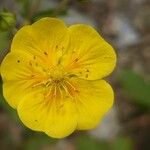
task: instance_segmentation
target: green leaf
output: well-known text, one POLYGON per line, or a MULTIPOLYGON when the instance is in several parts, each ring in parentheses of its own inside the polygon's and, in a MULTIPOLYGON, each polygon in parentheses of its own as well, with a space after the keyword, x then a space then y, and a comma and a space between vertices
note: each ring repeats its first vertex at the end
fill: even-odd
POLYGON ((15 27, 16 23, 16 16, 12 13, 7 11, 3 11, 1 12, 0 13, 0 31, 8 31, 15 27))
POLYGON ((1 32, 0 35, 0 53, 3 49, 4 51, 7 47, 8 42, 9 38, 8 34, 10 33, 7 32, 1 32))
POLYGON ((130 70, 125 70, 121 72, 120 77, 120 82, 125 91, 130 95, 128 96, 131 96, 134 102, 142 106, 147 107, 149 108, 150 106, 150 82, 145 80, 144 79, 143 77, 134 72, 130 70))

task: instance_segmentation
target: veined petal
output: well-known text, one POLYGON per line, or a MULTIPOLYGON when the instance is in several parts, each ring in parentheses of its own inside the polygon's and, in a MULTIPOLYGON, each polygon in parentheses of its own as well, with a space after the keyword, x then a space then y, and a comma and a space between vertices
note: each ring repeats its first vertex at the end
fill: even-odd
POLYGON ((106 81, 102 80, 90 81, 81 79, 77 79, 72 81, 76 86, 78 91, 79 91, 75 100, 76 102, 76 106, 78 117, 78 122, 77 129, 82 130, 90 129, 95 127, 100 121, 106 112, 111 108, 113 104, 114 96, 113 91, 111 87, 106 81))
POLYGON ((70 71, 72 69, 72 73, 76 74, 78 77, 89 80, 93 80, 100 79, 106 76, 111 73, 115 66, 116 60, 116 56, 114 51, 112 47, 91 27, 87 25, 80 24, 69 26, 70 42, 65 58, 64 63, 70 71))
POLYGON ((38 88, 40 89, 31 90, 33 91, 29 93, 24 96, 20 102, 17 108, 18 113, 19 117, 24 124, 29 128, 36 131, 43 131, 44 129, 45 122, 47 117, 47 106, 45 104, 43 92, 42 88, 38 88))
POLYGON ((44 73, 39 66, 34 66, 34 64, 31 64, 32 56, 26 53, 20 52, 10 52, 5 58, 2 63, 1 66, 1 74, 3 82, 3 93, 6 100, 13 108, 16 108, 18 104, 26 94, 31 92, 33 83, 35 83, 41 81, 45 78, 46 78, 44 73))
POLYGON ((67 47, 69 40, 69 36, 67 31, 67 27, 65 26, 64 22, 58 19, 54 18, 50 18, 46 17, 48 18, 44 18, 34 23, 35 24, 25 26, 18 31, 14 38, 12 42, 11 49, 11 51, 24 51, 24 52, 33 54, 33 55, 47 58, 44 60, 49 60, 49 63, 53 63, 55 65, 58 61, 58 60, 62 55, 67 47))
POLYGON ((66 98, 61 100, 61 103, 57 103, 57 101, 54 101, 50 109, 48 114, 46 123, 45 124, 45 133, 52 137, 57 138, 61 138, 65 137, 69 135, 76 129, 77 125, 77 116, 75 106, 73 100, 69 98, 66 98))
POLYGON ((32 60, 32 56, 25 53, 19 52, 15 53, 17 52, 10 52, 12 53, 8 53, 4 59, 1 65, 1 74, 4 82, 6 81, 17 80, 25 78, 27 76, 31 73, 31 70, 29 68, 30 63, 29 65, 30 60, 32 60))
POLYGON ((30 93, 32 89, 31 90, 31 86, 32 86, 30 82, 20 81, 6 81, 8 82, 4 82, 3 87, 3 95, 5 99, 11 107, 16 108, 17 108, 17 107, 19 103, 24 97, 26 94, 30 93))
POLYGON ((45 98, 42 90, 41 92, 39 88, 39 92, 38 89, 31 93, 26 95, 22 101, 19 104, 17 108, 19 116, 22 122, 28 127, 33 130, 42 131, 44 132, 50 136, 56 138, 61 138, 67 136, 73 132, 76 128, 77 124, 77 121, 75 107, 74 102, 70 99, 64 98, 66 99, 53 99, 49 97, 45 98))

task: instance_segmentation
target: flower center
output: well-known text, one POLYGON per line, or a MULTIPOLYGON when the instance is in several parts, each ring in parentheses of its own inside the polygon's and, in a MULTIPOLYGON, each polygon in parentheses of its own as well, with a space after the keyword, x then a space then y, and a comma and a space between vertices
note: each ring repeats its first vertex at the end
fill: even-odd
POLYGON ((58 81, 62 79, 64 75, 64 70, 62 66, 56 66, 54 67, 53 67, 49 70, 47 74, 48 74, 49 78, 53 80, 54 81, 58 81))
POLYGON ((33 86, 35 87, 40 86, 44 88, 45 88, 45 90, 44 95, 45 99, 49 100, 56 99, 61 99, 65 97, 69 97, 74 98, 78 92, 76 85, 71 81, 71 76, 70 76, 66 73, 64 69, 61 65, 57 65, 57 66, 52 67, 49 69, 45 71, 46 75, 46 78, 41 80, 37 82, 33 86))

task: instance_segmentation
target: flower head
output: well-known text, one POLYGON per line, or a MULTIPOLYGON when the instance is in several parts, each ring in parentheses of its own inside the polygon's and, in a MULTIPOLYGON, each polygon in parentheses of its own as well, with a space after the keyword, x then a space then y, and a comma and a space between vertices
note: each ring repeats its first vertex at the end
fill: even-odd
POLYGON ((116 56, 112 47, 90 26, 82 24, 78 24, 67 27, 65 25, 61 20, 53 18, 44 18, 31 25, 27 25, 19 30, 12 41, 11 50, 4 59, 1 65, 1 73, 3 81, 3 93, 5 98, 9 105, 16 109, 22 122, 31 129, 37 131, 42 131, 52 137, 61 138, 69 135, 75 130, 85 130, 93 128, 97 125, 103 116, 109 109, 112 106, 114 98, 112 88, 107 82, 101 79, 111 73, 115 66, 116 60, 116 56))

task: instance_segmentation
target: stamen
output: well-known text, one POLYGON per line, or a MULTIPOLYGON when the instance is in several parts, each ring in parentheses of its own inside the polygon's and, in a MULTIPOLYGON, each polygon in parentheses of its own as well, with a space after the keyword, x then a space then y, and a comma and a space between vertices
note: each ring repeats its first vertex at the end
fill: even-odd
POLYGON ((70 82, 66 81, 65 82, 67 83, 72 87, 75 92, 77 90, 70 82))
POLYGON ((60 94, 60 98, 62 99, 63 98, 63 94, 62 90, 60 86, 58 86, 60 94))
POLYGON ((66 93, 66 95, 69 95, 72 99, 73 97, 70 92, 69 92, 67 87, 62 83, 61 85, 65 91, 66 93))
POLYGON ((35 64, 36 68, 38 65, 37 61, 35 64))
POLYGON ((77 62, 79 59, 77 58, 73 61, 77 62))
POLYGON ((33 84, 32 87, 33 88, 38 87, 36 86, 40 86, 44 84, 43 82, 38 82, 40 83, 33 84))
POLYGON ((64 47, 62 45, 62 50, 64 50, 64 47))
POLYGON ((29 60, 29 65, 32 66, 32 62, 30 61, 29 60))
POLYGON ((69 93, 67 89, 63 83, 61 83, 61 85, 67 94, 68 93, 69 93))
POLYGON ((33 58, 35 61, 36 57, 35 54, 33 58))
POLYGON ((88 78, 88 74, 87 75, 86 73, 85 78, 88 78))
POLYGON ((46 55, 47 57, 48 53, 44 51, 44 55, 46 55))
POLYGON ((33 83, 32 88, 38 87, 41 86, 45 91, 44 96, 45 102, 43 103, 50 105, 48 104, 52 102, 48 102, 50 101, 61 100, 63 97, 68 96, 70 96, 73 100, 78 92, 77 87, 76 89, 75 85, 70 82, 69 78, 76 76, 72 74, 69 77, 67 73, 66 75, 65 72, 62 67, 63 66, 55 66, 51 68, 43 70, 44 67, 39 63, 38 65, 36 61, 34 62, 30 61, 29 64, 32 64, 32 67, 30 68, 41 69, 37 71, 42 71, 42 74, 36 77, 33 73, 31 77, 34 82, 33 83), (38 67, 35 66, 39 65, 38 66, 38 67))
POLYGON ((53 86, 51 86, 48 91, 45 95, 44 97, 46 98, 50 96, 52 91, 53 86))
POLYGON ((53 97, 56 98, 57 94, 56 84, 55 86, 54 84, 54 90, 53 97))
POLYGON ((45 85, 45 87, 49 87, 51 84, 51 82, 47 82, 45 85))

